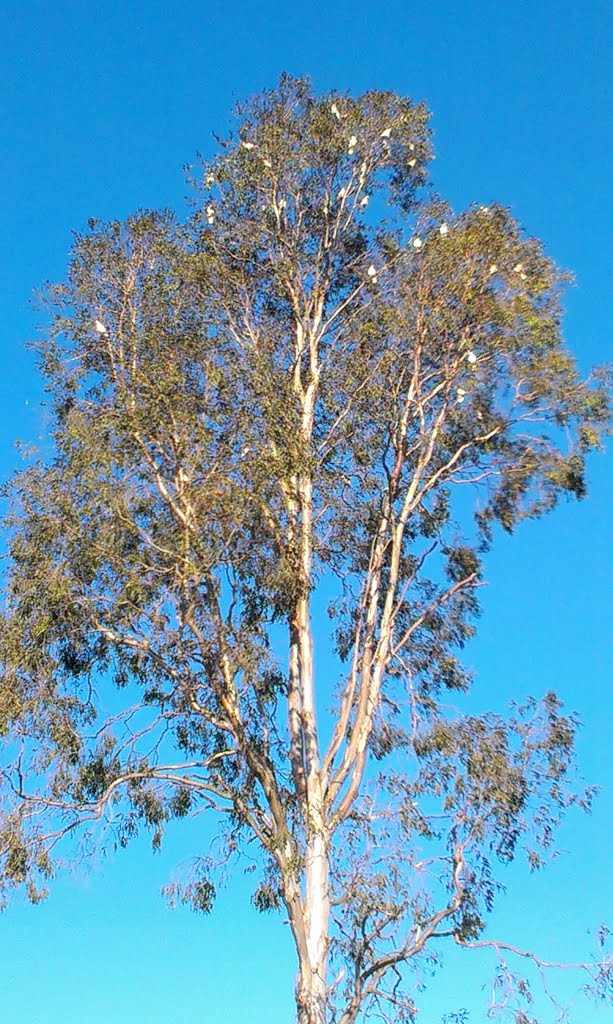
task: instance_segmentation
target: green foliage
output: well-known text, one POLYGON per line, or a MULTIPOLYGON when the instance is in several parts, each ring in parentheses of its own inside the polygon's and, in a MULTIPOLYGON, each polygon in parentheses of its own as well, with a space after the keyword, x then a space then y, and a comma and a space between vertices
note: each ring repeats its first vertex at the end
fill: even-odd
POLYGON ((263 881, 257 888, 254 893, 252 899, 253 904, 260 913, 264 913, 281 909, 283 898, 278 885, 271 881, 263 881))
MULTIPOLYGON (((193 168, 193 211, 183 223, 171 211, 139 211, 122 222, 95 223, 76 237, 65 283, 49 289, 50 330, 37 350, 51 408, 53 455, 17 474, 6 491, 9 556, 0 624, 0 801, 0 887, 28 886, 31 899, 41 898, 57 851, 74 843, 125 846, 143 825, 158 849, 168 822, 208 810, 217 816, 222 865, 257 841, 262 871, 252 900, 259 910, 287 909, 300 955, 300 915, 310 920, 305 888, 314 834, 325 835, 333 897, 330 956, 351 969, 330 998, 330 1019, 350 1024, 374 991, 406 1021, 417 1012, 410 991, 401 1004, 396 972, 437 960, 432 941, 444 936, 466 945, 480 937, 499 887, 494 868, 525 850, 531 868, 553 850, 556 824, 569 805, 589 806, 590 793, 577 792, 571 771, 576 724, 551 693, 505 717, 462 715, 447 704, 471 685, 461 653, 475 631, 483 555, 496 534, 552 509, 561 496, 585 497, 585 457, 600 446, 610 417, 607 374, 597 369, 583 382, 561 335, 563 274, 501 205, 455 213, 433 192, 427 172, 432 149, 426 109, 389 92, 317 97, 307 81, 283 77, 278 86, 239 107, 236 128, 212 163, 193 168), (320 667, 309 676, 312 609, 327 603, 341 682, 338 692, 320 667), (328 758, 311 709, 331 706, 328 758), (382 871, 380 850, 394 851, 382 871)), ((202 861, 191 880, 169 886, 167 895, 208 914, 216 892, 210 863, 202 861)))
POLYGON ((164 892, 170 904, 174 906, 179 903, 189 906, 199 913, 208 914, 212 911, 216 895, 216 888, 208 876, 208 867, 205 862, 200 861, 196 866, 192 876, 186 884, 170 883, 165 887, 164 892))

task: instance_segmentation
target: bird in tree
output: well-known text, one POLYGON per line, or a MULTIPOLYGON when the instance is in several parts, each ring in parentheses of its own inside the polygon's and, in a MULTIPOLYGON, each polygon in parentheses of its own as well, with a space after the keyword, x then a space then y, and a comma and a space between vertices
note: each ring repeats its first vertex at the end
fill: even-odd
MULTIPOLYGON (((534 868, 549 854, 559 819, 570 806, 588 807, 591 796, 575 783, 573 749, 576 721, 551 691, 501 715, 462 709, 471 677, 462 657, 479 612, 482 559, 498 533, 551 510, 562 495, 585 496, 585 455, 599 447, 610 418, 606 375, 597 369, 584 381, 561 337, 561 293, 567 278, 500 204, 455 214, 430 185, 431 135, 426 107, 390 92, 318 97, 308 81, 284 76, 277 87, 239 105, 236 128, 213 162, 193 171, 194 207, 187 220, 165 212, 139 212, 122 222, 96 223, 76 239, 66 281, 49 290, 50 325, 38 354, 52 408, 52 454, 14 475, 5 525, 9 553, 0 623, 0 890, 24 885, 34 902, 45 896, 58 856, 126 844, 144 826, 159 847, 167 821, 207 811, 216 823, 220 864, 206 850, 168 895, 208 913, 214 902, 218 866, 235 866, 245 843, 259 851, 253 902, 262 911, 283 910, 296 950, 295 1015, 299 1024, 349 1024, 368 1019, 415 1020, 424 968, 443 957, 446 944, 499 954, 494 997, 513 1021, 526 1021, 527 984, 510 964, 542 955, 484 931, 499 889, 499 867, 523 855, 534 868)), ((578 965, 595 994, 606 996, 611 962, 578 965)))

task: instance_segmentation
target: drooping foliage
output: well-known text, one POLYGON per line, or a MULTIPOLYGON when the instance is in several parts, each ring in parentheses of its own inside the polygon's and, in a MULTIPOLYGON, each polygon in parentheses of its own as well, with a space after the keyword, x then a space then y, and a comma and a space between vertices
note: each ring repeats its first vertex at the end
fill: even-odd
MULTIPOLYGON (((471 683, 461 654, 475 627, 483 556, 497 533, 550 510, 561 495, 585 496, 585 456, 598 446, 610 418, 605 375, 597 370, 584 382, 562 339, 560 299, 566 278, 502 205, 455 213, 433 193, 428 176, 431 142, 427 110, 391 93, 316 97, 308 82, 287 78, 237 110, 237 127, 212 163, 194 169, 194 210, 184 222, 170 212, 139 212, 124 222, 96 223, 76 238, 66 283, 50 289, 51 325, 39 352, 53 416, 53 454, 13 478, 6 527, 10 551, 0 629, 2 772, 0 828, 1 887, 24 884, 38 900, 53 874, 56 853, 102 841, 124 846, 143 824, 159 846, 166 822, 209 808, 218 818, 225 859, 256 837, 261 853, 255 905, 288 912, 299 956, 298 1020, 351 1022, 370 1009, 384 1019, 413 1021, 417 1007, 412 971, 439 954, 444 936, 463 946, 479 943, 497 891, 496 867, 525 849, 532 868, 553 848, 556 822, 571 802, 587 806, 591 795, 572 788, 573 721, 552 693, 503 717, 462 713, 461 694, 471 683), (315 650, 311 621, 329 616, 329 643, 315 650), (344 974, 314 994, 317 980, 337 964, 344 974)), ((169 893, 208 913, 215 896, 215 865, 204 850, 192 876, 169 893)))

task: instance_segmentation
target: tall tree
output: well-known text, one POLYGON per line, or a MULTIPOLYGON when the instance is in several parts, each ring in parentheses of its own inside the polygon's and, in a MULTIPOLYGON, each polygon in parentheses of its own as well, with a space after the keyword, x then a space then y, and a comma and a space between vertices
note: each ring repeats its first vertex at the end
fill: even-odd
MULTIPOLYGON (((299 1024, 352 1024, 372 1012, 380 1020, 412 1021, 416 1013, 414 974, 449 941, 468 947, 495 946, 502 960, 497 985, 511 984, 510 947, 482 935, 497 889, 496 866, 525 850, 531 867, 541 864, 563 811, 590 798, 573 784, 574 721, 552 692, 502 717, 454 710, 471 679, 460 658, 479 610, 482 556, 497 532, 550 510, 563 493, 584 497, 584 455, 598 446, 610 412, 602 373, 583 382, 561 338, 560 292, 566 278, 502 206, 475 207, 457 216, 429 187, 430 135, 426 108, 388 92, 316 97, 307 81, 283 77, 279 85, 237 109, 238 129, 196 176, 194 213, 184 223, 168 212, 139 212, 123 223, 95 224, 76 240, 66 284, 51 289, 52 327, 39 352, 53 411, 54 454, 14 477, 6 525, 10 554, 0 632, 2 768, 1 888, 26 884, 32 900, 42 898, 61 849, 107 841, 123 847, 143 823, 159 846, 166 821, 208 809, 218 822, 224 858, 233 861, 245 843, 258 841, 260 871, 253 899, 260 910, 285 909, 297 952, 296 1008, 299 1024), (319 646, 327 607, 331 639, 319 646)), ((192 876, 170 894, 208 912, 215 896, 215 864, 204 850, 192 876)), ((602 995, 607 985, 606 962, 591 979, 602 995)), ((517 1004, 503 1000, 519 1022, 529 1019, 517 1004)))

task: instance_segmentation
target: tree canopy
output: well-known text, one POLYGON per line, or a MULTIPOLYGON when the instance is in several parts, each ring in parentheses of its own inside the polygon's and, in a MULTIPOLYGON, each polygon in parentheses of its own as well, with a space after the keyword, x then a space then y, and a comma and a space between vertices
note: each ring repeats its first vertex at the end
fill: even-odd
MULTIPOLYGON (((299 1024, 351 1024, 364 1018, 412 1022, 418 1010, 418 972, 444 954, 445 940, 467 947, 494 946, 500 958, 493 1000, 516 1022, 530 1021, 527 984, 510 967, 513 953, 538 961, 537 955, 483 935, 499 886, 498 866, 524 853, 533 869, 555 848, 555 827, 568 806, 588 806, 592 794, 576 784, 572 751, 577 722, 552 691, 512 709, 507 716, 461 710, 471 678, 462 656, 478 617, 483 556, 497 535, 552 509, 562 495, 585 497, 585 456, 599 446, 610 417, 606 373, 596 370, 584 381, 561 335, 561 296, 567 278, 502 205, 475 206, 458 215, 434 193, 429 177, 431 135, 426 108, 389 92, 317 96, 308 82, 284 76, 278 85, 237 108, 235 128, 213 161, 192 169, 193 207, 185 219, 166 211, 140 211, 123 222, 97 223, 76 237, 66 282, 49 289, 50 327, 38 350, 53 416, 53 453, 14 476, 5 524, 9 553, 0 631, 0 891, 25 884, 32 900, 42 898, 62 856, 103 843, 124 847, 143 825, 159 847, 167 821, 209 810, 219 825, 216 857, 206 848, 183 883, 169 887, 169 895, 209 912, 214 902, 218 861, 235 863, 246 843, 259 849, 254 904, 262 911, 284 908, 297 953, 296 1011, 299 1024)), ((606 997, 611 975, 606 959, 583 966, 595 994, 606 997)))

